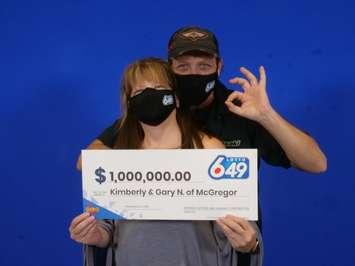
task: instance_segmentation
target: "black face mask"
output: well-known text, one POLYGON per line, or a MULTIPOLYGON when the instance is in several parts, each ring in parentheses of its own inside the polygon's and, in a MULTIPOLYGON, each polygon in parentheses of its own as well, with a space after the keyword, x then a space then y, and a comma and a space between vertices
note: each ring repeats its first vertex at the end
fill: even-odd
POLYGON ((212 92, 215 86, 218 79, 218 73, 216 72, 209 75, 195 75, 197 74, 189 75, 185 75, 175 74, 176 79, 177 83, 178 94, 180 102, 183 107, 197 106, 204 102, 207 98, 212 92))
POLYGON ((146 88, 141 93, 130 98, 129 105, 129 111, 136 115, 137 119, 145 124, 156 126, 163 122, 169 116, 176 106, 174 94, 171 90, 159 90, 151 88, 146 88))

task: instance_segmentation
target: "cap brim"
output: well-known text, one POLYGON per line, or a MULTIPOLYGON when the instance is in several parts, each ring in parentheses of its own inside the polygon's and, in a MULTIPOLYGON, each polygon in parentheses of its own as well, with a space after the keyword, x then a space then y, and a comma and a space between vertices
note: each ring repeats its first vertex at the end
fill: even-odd
POLYGON ((169 52, 168 57, 171 58, 175 58, 189 52, 196 51, 203 52, 212 55, 218 56, 218 55, 214 49, 212 49, 204 47, 191 47, 187 48, 185 47, 183 48, 176 48, 169 52))

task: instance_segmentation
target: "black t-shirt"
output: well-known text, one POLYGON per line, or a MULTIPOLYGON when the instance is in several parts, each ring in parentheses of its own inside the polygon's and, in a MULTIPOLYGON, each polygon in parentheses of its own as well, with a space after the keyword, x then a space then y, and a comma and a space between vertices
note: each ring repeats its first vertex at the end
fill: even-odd
MULTIPOLYGON (((194 114, 196 118, 203 128, 223 141, 226 148, 256 148, 258 151, 258 156, 262 158, 267 163, 274 166, 281 166, 285 168, 290 168, 290 162, 282 148, 276 141, 262 126, 255 122, 232 113, 228 110, 224 103, 228 96, 232 91, 227 89, 221 82, 217 82, 214 93, 215 99, 211 105, 203 109, 197 109, 194 114)), ((105 144, 105 145, 112 148, 114 145, 115 139, 117 135, 117 120, 112 125, 104 130, 97 138, 105 144)))

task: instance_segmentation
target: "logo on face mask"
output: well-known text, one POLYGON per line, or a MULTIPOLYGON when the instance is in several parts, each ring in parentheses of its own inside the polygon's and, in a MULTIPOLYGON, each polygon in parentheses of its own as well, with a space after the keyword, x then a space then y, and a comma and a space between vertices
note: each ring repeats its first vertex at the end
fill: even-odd
POLYGON ((171 113, 175 108, 175 100, 173 92, 169 89, 159 90, 152 88, 145 88, 141 93, 130 98, 130 112, 135 115, 140 122, 153 126, 156 126, 163 122, 171 113))
POLYGON ((172 95, 165 95, 163 98, 162 102, 164 106, 170 105, 174 103, 174 100, 172 95))
POLYGON ((217 72, 207 75, 192 74, 187 75, 183 75, 175 74, 180 102, 182 106, 188 107, 193 106, 198 106, 205 101, 212 92, 217 85, 218 79, 218 73, 217 72))
POLYGON ((212 81, 208 83, 207 84, 205 90, 206 94, 207 93, 214 88, 215 84, 215 80, 212 81))

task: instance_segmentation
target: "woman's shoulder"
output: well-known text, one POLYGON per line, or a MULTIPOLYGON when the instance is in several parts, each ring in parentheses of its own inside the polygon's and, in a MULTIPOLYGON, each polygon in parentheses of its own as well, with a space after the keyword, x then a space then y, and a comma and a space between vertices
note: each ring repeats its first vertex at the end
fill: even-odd
POLYGON ((207 149, 224 149, 225 147, 225 146, 222 141, 215 137, 208 135, 204 133, 201 133, 201 140, 204 148, 207 149))

